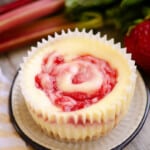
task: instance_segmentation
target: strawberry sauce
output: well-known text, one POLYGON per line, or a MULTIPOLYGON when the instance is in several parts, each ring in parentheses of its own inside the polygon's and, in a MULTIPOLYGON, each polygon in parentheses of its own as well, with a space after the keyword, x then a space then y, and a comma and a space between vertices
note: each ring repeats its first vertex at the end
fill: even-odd
POLYGON ((52 52, 52 53, 48 55, 44 58, 42 63, 41 66, 41 70, 35 77, 35 86, 39 89, 45 92, 45 93, 53 104, 58 107, 63 111, 67 112, 68 111, 73 111, 81 109, 89 106, 99 101, 105 96, 112 91, 117 82, 117 73, 116 69, 112 68, 108 62, 102 59, 94 57, 95 56, 87 55, 79 56, 75 58, 69 60, 65 60, 65 57, 55 52, 52 52))

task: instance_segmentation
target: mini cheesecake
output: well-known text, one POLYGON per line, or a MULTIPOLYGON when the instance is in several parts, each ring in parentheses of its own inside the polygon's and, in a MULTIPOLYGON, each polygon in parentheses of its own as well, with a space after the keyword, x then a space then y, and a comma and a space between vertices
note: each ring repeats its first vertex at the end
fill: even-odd
POLYGON ((126 49, 120 47, 120 44, 114 44, 114 40, 107 40, 105 35, 102 38, 98 32, 95 36, 91 31, 87 33, 85 30, 79 32, 78 30, 72 31, 68 30, 67 32, 62 31, 61 35, 55 34, 55 37, 48 37, 48 40, 43 39, 41 43, 38 43, 38 47, 32 47, 32 50, 28 54, 21 66, 20 75, 20 87, 28 109, 33 119, 43 130, 47 134, 56 139, 68 141, 79 141, 92 140, 106 134, 115 127, 128 111, 134 92, 136 77, 136 68, 132 59, 131 61, 131 55, 126 53, 126 49))

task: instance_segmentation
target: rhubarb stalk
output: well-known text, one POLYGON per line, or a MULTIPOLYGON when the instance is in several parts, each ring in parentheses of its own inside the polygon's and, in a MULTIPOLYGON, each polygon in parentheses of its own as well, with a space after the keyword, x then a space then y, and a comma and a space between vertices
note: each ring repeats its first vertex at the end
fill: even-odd
POLYGON ((15 0, 17 1, 13 1, 7 4, 0 6, 0 14, 3 14, 7 12, 22 6, 29 3, 33 2, 33 0, 15 0))
POLYGON ((17 30, 12 30, 8 32, 6 32, 1 34, 0 43, 0 52, 4 52, 4 51, 13 49, 17 47, 22 46, 26 44, 28 44, 32 42, 41 38, 41 37, 45 37, 46 35, 54 33, 56 31, 60 31, 60 28, 64 25, 65 25, 69 23, 67 19, 62 15, 57 15, 59 16, 56 16, 44 19, 38 20, 34 22, 27 25, 21 27, 17 30))
POLYGON ((81 20, 77 22, 71 22, 67 19, 65 15, 59 15, 55 16, 45 19, 38 20, 35 22, 31 23, 16 30, 12 30, 12 31, 1 34, 0 43, 0 52, 10 51, 11 50, 17 47, 22 46, 26 44, 30 44, 33 42, 42 38, 47 37, 47 35, 52 35, 56 32, 60 32, 63 28, 63 30, 69 29, 67 28, 73 29, 77 27, 80 29, 86 28, 87 29, 95 29, 100 28, 103 24, 102 18, 100 14, 88 12, 83 14, 82 15, 83 20, 81 22, 81 20))
POLYGON ((41 17, 49 14, 49 15, 54 13, 64 7, 64 0, 39 0, 16 9, 4 14, 0 16, 0 33, 4 32, 5 31, 13 28, 19 25, 21 25, 25 23, 27 23, 31 21, 41 17))

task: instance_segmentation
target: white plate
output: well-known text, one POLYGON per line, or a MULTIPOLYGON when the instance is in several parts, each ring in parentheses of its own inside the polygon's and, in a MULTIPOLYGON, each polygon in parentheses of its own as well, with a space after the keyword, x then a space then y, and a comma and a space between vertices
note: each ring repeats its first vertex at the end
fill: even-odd
POLYGON ((44 133, 42 131, 36 124, 31 117, 26 107, 25 102, 21 93, 19 86, 19 77, 18 73, 17 73, 14 79, 10 93, 10 104, 9 106, 10 110, 10 114, 12 122, 16 130, 26 142, 30 144, 35 148, 45 150, 43 149, 70 150, 100 150, 121 149, 127 145, 139 132, 143 126, 144 123, 147 117, 148 112, 150 104, 148 100, 148 92, 144 82, 140 74, 139 72, 138 74, 134 96, 131 106, 128 113, 124 119, 120 122, 118 126, 111 131, 107 136, 102 137, 95 141, 87 142, 82 142, 74 144, 75 143, 70 143, 60 142, 53 139, 49 137, 44 133))

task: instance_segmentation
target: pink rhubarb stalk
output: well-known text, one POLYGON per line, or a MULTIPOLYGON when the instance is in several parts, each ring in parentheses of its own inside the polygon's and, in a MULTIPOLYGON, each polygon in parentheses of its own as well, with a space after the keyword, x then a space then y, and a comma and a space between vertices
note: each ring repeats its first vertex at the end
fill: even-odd
POLYGON ((2 14, 12 10, 16 8, 20 7, 29 3, 33 2, 33 0, 15 0, 17 1, 13 1, 7 4, 0 6, 0 14, 2 14))
POLYGON ((31 21, 41 17, 49 14, 49 15, 54 13, 64 7, 64 0, 39 0, 16 9, 4 14, 0 16, 0 33, 4 32, 5 31, 13 28, 19 25, 21 25, 25 23, 27 23, 31 21))
MULTIPOLYGON (((38 40, 42 37, 46 37, 49 34, 53 34, 54 32, 58 32, 69 27, 71 28, 72 26, 70 22, 62 15, 58 15, 58 16, 51 17, 47 19, 44 19, 38 20, 32 23, 28 24, 25 26, 23 26, 18 29, 12 30, 10 32, 6 32, 1 34, 0 43, 0 53, 2 52, 14 50, 12 49, 22 46, 26 44, 29 44, 33 42, 34 41, 38 40)), ((74 25, 73 27, 75 27, 74 25)))

